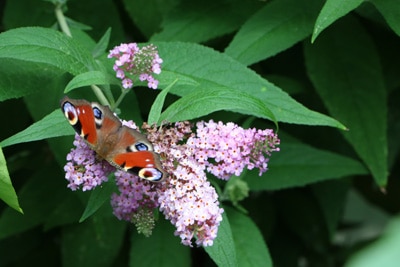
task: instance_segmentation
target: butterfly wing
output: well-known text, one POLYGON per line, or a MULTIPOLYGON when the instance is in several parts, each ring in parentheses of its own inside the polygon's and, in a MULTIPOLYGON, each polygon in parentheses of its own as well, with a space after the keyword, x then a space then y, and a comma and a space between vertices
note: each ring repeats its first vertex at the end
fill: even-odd
POLYGON ((107 160, 116 167, 137 175, 142 178, 155 182, 160 181, 166 177, 167 175, 163 169, 158 154, 155 153, 152 145, 145 136, 137 131, 126 126, 122 126, 118 132, 118 143, 110 154, 107 155, 107 160))
POLYGON ((144 135, 135 130, 123 125, 107 106, 103 106, 95 102, 91 103, 85 100, 76 100, 65 97, 61 100, 61 107, 64 114, 77 133, 81 136, 98 155, 116 167, 137 175, 142 178, 156 182, 160 181, 168 175, 163 169, 158 154, 154 153, 152 144, 147 139, 144 135))
POLYGON ((74 100, 64 97, 61 101, 61 107, 62 111, 69 122, 76 132, 78 134, 88 143, 93 147, 97 144, 97 134, 96 125, 94 119, 94 113, 90 103, 85 100, 74 100))
POLYGON ((135 152, 131 152, 118 154, 113 158, 112 162, 118 165, 122 169, 130 173, 137 175, 141 178, 149 180, 154 182, 158 182, 162 180, 167 176, 166 172, 162 169, 160 160, 157 154, 151 151, 139 151, 135 152))

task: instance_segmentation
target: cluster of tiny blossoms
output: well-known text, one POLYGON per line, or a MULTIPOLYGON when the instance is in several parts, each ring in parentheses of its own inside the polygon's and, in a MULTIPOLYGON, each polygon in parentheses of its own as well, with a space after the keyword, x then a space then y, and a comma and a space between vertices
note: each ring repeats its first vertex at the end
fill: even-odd
POLYGON ((99 161, 96 157, 95 152, 89 148, 89 147, 80 136, 76 133, 75 138, 73 143, 75 147, 67 154, 67 162, 63 169, 66 173, 65 178, 69 181, 68 188, 74 191, 78 189, 82 189, 83 191, 92 190, 97 186, 108 180, 107 176, 115 169, 105 161, 99 161))
POLYGON ((258 167, 260 176, 267 170, 268 156, 274 151, 279 151, 279 148, 276 147, 279 143, 277 136, 271 129, 259 130, 254 128, 244 129, 233 123, 229 123, 225 124, 221 122, 216 123, 212 120, 208 122, 201 121, 196 124, 196 135, 190 138, 187 142, 194 152, 195 158, 197 161, 205 164, 209 172, 219 178, 227 180, 233 175, 239 176, 246 167, 250 170, 258 167))
POLYGON ((115 63, 113 68, 116 73, 116 77, 122 80, 122 88, 129 89, 133 87, 134 79, 139 78, 140 81, 147 81, 148 88, 157 89, 158 81, 153 76, 153 74, 161 74, 161 67, 162 59, 159 57, 157 49, 153 44, 148 45, 141 48, 135 43, 131 43, 127 44, 122 44, 113 48, 109 53, 108 58, 115 58, 115 63))
POLYGON ((157 188, 159 208, 165 216, 176 228, 175 235, 180 236, 182 243, 191 246, 191 240, 196 237, 196 245, 208 246, 212 245, 217 233, 219 225, 222 220, 223 209, 219 207, 218 195, 207 179, 204 164, 198 163, 194 157, 194 153, 185 142, 192 133, 191 126, 188 122, 180 122, 169 128, 164 128, 160 132, 156 127, 144 126, 148 133, 148 140, 155 144, 158 152, 164 156, 163 167, 171 176, 157 188))
MULTIPOLYGON (((121 170, 115 172, 116 185, 120 194, 114 193, 111 198, 111 204, 113 208, 113 213, 118 219, 132 222, 136 225, 138 232, 148 236, 150 235, 154 224, 153 209, 158 207, 157 199, 156 184, 140 178, 136 175, 131 174, 121 170)), ((127 126, 133 129, 137 130, 137 126, 131 121, 122 121, 123 125, 127 126)))
MULTIPOLYGON (((197 245, 206 246, 212 245, 217 233, 222 217, 223 209, 219 207, 218 195, 207 179, 206 172, 210 172, 219 178, 227 180, 231 175, 239 175, 245 167, 249 169, 258 168, 261 174, 267 170, 268 157, 272 151, 278 151, 279 138, 270 130, 244 129, 232 123, 225 124, 218 122, 198 122, 196 132, 192 132, 192 126, 187 122, 176 123, 170 127, 164 127, 160 128, 144 124, 142 128, 147 134, 149 141, 153 143, 155 151, 161 155, 163 168, 169 175, 162 183, 153 183, 123 171, 115 171, 116 182, 119 193, 112 194, 111 203, 115 216, 120 219, 134 222, 141 232, 149 234, 155 222, 149 218, 153 209, 157 207, 176 228, 175 235, 180 236, 182 243, 191 246, 194 238, 197 245)), ((71 173, 81 169, 86 169, 83 162, 96 162, 93 152, 80 146, 75 148, 75 152, 71 152, 67 158, 68 162, 65 168, 67 172, 66 178, 70 181, 69 187, 73 189, 79 188, 82 183, 79 179, 70 179, 71 173), (81 157, 78 169, 73 159, 80 153, 81 157), (75 181, 81 182, 75 185, 75 181)), ((105 180, 93 172, 93 180, 105 180)), ((90 179, 86 179, 87 183, 91 184, 90 179)), ((135 128, 131 123, 126 125, 135 128)), ((75 141, 75 145, 83 143, 75 141)))

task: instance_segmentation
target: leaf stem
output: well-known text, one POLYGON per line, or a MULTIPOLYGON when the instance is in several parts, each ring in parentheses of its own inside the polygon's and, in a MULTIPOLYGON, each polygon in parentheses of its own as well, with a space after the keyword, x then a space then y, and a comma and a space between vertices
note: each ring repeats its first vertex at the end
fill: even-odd
MULTIPOLYGON (((72 35, 65 16, 64 15, 62 8, 63 4, 61 3, 57 3, 55 9, 55 14, 58 22, 61 29, 67 36, 72 37, 72 35)), ((97 86, 95 85, 91 85, 92 90, 96 96, 98 100, 102 105, 106 105, 110 106, 110 104, 108 100, 105 96, 101 89, 97 86)))
POLYGON ((91 85, 92 90, 96 96, 99 102, 103 105, 111 106, 109 101, 108 100, 105 96, 101 89, 96 85, 92 84, 94 85, 91 85))
POLYGON ((56 3, 55 13, 57 20, 61 29, 67 36, 72 37, 72 35, 65 17, 63 12, 62 9, 62 3, 58 3, 57 5, 56 3))
POLYGON ((122 101, 125 96, 129 91, 130 90, 123 89, 121 94, 114 105, 112 109, 113 110, 115 110, 119 105, 122 101))
MULTIPOLYGON (((64 15, 62 8, 63 4, 61 3, 57 3, 55 9, 55 14, 58 22, 61 29, 67 36, 72 37, 72 35, 65 16, 64 15)), ((102 91, 98 86, 93 84, 94 85, 91 85, 92 90, 96 96, 98 100, 102 105, 106 105, 110 106, 110 103, 102 91)))

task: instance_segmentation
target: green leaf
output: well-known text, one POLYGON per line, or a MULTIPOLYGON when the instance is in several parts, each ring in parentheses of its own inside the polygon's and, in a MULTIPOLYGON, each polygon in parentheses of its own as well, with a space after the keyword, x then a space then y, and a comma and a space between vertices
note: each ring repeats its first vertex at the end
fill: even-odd
POLYGON ((92 70, 96 70, 96 64, 90 52, 84 48, 73 39, 61 33, 51 29, 36 27, 26 27, 7 31, 0 34, 0 60, 5 59, 14 59, 39 63, 45 63, 75 75, 92 70))
POLYGON ((99 41, 95 46, 93 49, 92 53, 94 58, 97 58, 103 55, 105 52, 108 46, 110 39, 111 32, 111 28, 108 28, 107 30, 99 41))
POLYGON ((72 39, 73 39, 88 51, 93 51, 93 50, 96 45, 96 43, 88 33, 82 29, 81 29, 73 27, 70 30, 72 35, 72 39))
POLYGON ((225 211, 228 213, 230 225, 232 230, 237 256, 238 266, 244 267, 248 266, 251 267, 260 266, 264 267, 273 266, 271 257, 265 242, 262 235, 260 231, 254 222, 247 216, 231 208, 225 207, 225 211))
POLYGON ((370 240, 381 235, 391 216, 384 210, 380 207, 373 204, 356 190, 349 190, 346 196, 346 203, 342 217, 342 221, 346 224, 355 226, 348 229, 341 230, 340 233, 343 237, 342 243, 347 246, 352 245, 361 241, 370 240))
MULTIPOLYGON (((42 119, 50 114, 56 118, 53 122, 49 121, 47 130, 41 133, 36 134, 32 133, 36 138, 41 139, 46 137, 47 133, 52 133, 52 136, 65 135, 57 138, 47 138, 46 141, 49 145, 54 157, 61 167, 65 164, 66 155, 70 152, 75 134, 67 119, 64 117, 60 107, 60 101, 63 95, 62 90, 59 90, 59 93, 55 94, 53 92, 54 88, 58 88, 60 89, 64 87, 67 81, 56 81, 50 86, 44 86, 42 90, 38 93, 25 98, 24 101, 28 110, 30 115, 36 123, 40 123, 42 119)), ((81 94, 91 96, 89 90, 82 90, 81 94)))
POLYGON ((124 7, 128 14, 130 18, 146 37, 150 38, 152 34, 160 30, 160 25, 165 13, 168 13, 168 11, 176 7, 176 3, 180 1, 176 0, 170 0, 166 1, 152 0, 139 0, 133 1, 127 0, 123 0, 124 7))
POLYGON ((123 7, 118 5, 112 1, 104 1, 101 6, 93 7, 100 2, 94 0, 88 0, 84 1, 66 1, 67 10, 63 10, 67 15, 80 22, 90 26, 93 29, 88 33, 96 40, 100 39, 110 27, 112 30, 113 45, 117 44, 123 40, 127 40, 127 33, 123 23, 126 18, 125 12, 123 16, 120 12, 123 7))
POLYGON ((37 84, 42 84, 51 83, 54 78, 68 72, 75 75, 88 71, 97 69, 98 66, 89 50, 91 40, 84 33, 78 34, 72 38, 54 30, 46 28, 32 27, 27 27, 10 30, 0 34, 0 67, 0 72, 4 74, 0 82, 0 99, 6 99, 14 97, 18 97, 38 92, 42 88, 37 84))
POLYGON ((223 218, 218 229, 217 237, 215 238, 212 246, 205 247, 205 250, 208 254, 218 266, 239 266, 238 264, 235 245, 233 235, 227 215, 224 212, 222 215, 223 218))
POLYGON ((38 226, 43 223, 52 212, 66 196, 69 193, 61 176, 61 173, 58 166, 55 165, 39 166, 37 171, 31 175, 27 181, 18 192, 20 204, 24 209, 24 214, 22 215, 9 208, 3 211, 0 217, 0 239, 11 237, 38 226))
POLYGON ((387 120, 386 91, 379 56, 370 37, 357 20, 347 15, 324 33, 314 45, 305 45, 305 52, 307 71, 319 95, 332 115, 345 123, 351 129, 343 134, 355 150, 360 158, 364 161, 379 186, 385 186, 387 181, 387 120), (337 40, 347 40, 342 42, 337 40))
POLYGON ((164 219, 158 220, 151 236, 147 237, 134 231, 131 236, 130 261, 129 266, 149 266, 172 267, 183 267, 190 266, 190 248, 181 244, 179 237, 173 235, 174 229, 170 222, 164 219))
POLYGON ((73 224, 79 221, 79 220, 82 215, 82 210, 84 207, 83 201, 75 194, 69 190, 64 198, 60 201, 55 209, 53 209, 51 213, 46 216, 43 228, 45 231, 62 226, 67 225, 73 224))
POLYGON ((321 5, 321 1, 315 0, 302 1, 292 0, 281 0, 268 3, 248 20, 242 27, 236 35, 225 51, 226 53, 245 65, 250 65, 257 62, 275 55, 280 52, 289 48, 306 37, 311 34, 313 25, 321 5))
POLYGON ((111 216, 107 217, 100 217, 94 216, 92 220, 86 220, 84 223, 72 225, 68 227, 63 228, 61 245, 62 247, 62 266, 68 267, 71 266, 75 267, 86 266, 95 266, 102 267, 111 266, 117 257, 123 243, 126 224, 117 220, 116 218, 111 216))
POLYGON ((258 172, 251 172, 245 178, 252 190, 274 190, 298 186, 302 186, 320 181, 354 175, 360 175, 367 174, 367 171, 363 165, 357 161, 353 159, 327 151, 314 148, 305 144, 293 142, 289 142, 281 138, 280 151, 272 153, 267 172, 261 177, 258 176, 258 172))
POLYGON ((157 123, 161 123, 160 119, 162 107, 163 107, 166 96, 172 87, 177 81, 178 80, 176 80, 172 82, 167 88, 163 89, 161 93, 159 93, 152 105, 150 112, 149 111, 148 122, 150 124, 157 123))
POLYGON ((400 10, 398 1, 394 0, 372 0, 369 2, 373 3, 376 8, 377 8, 384 18, 393 31, 399 36, 400 36, 400 10))
POLYGON ((334 22, 356 8, 364 1, 362 0, 327 0, 324 5, 315 23, 314 29, 312 37, 312 42, 314 42, 318 35, 326 28, 334 22))
MULTIPOLYGON (((306 190, 284 190, 276 196, 275 206, 279 208, 279 216, 280 218, 278 222, 281 225, 285 225, 285 229, 292 235, 295 235, 295 239, 301 239, 302 242, 298 243, 301 247, 300 249, 306 247, 314 251, 318 251, 322 247, 329 242, 329 235, 325 226, 321 212, 314 197, 306 190)), ((279 235, 283 237, 288 237, 283 234, 279 235)), ((287 254, 280 254, 281 256, 285 256, 287 254)), ((292 256, 289 253, 288 256, 292 256)))
POLYGON ((23 213, 23 211, 20 206, 19 204, 17 195, 12 185, 9 175, 7 167, 5 158, 1 146, 0 149, 0 198, 8 205, 12 208, 21 213, 23 213))
POLYGON ((41 120, 33 124, 24 130, 0 142, 0 146, 4 147, 20 143, 28 142, 46 139, 54 137, 69 135, 73 135, 74 131, 69 125, 65 118, 60 110, 55 110, 41 120))
POLYGON ((8 3, 4 7, 4 11, 2 20, 4 25, 4 29, 10 29, 23 27, 29 25, 37 25, 41 26, 46 27, 54 23, 54 12, 48 12, 54 9, 54 4, 47 1, 32 2, 23 0, 15 0, 8 3))
POLYGON ((400 217, 398 216, 392 219, 386 229, 382 236, 376 241, 364 248, 354 255, 346 262, 345 267, 372 267, 379 266, 392 267, 396 267, 399 265, 400 259, 399 249, 400 245, 400 217))
POLYGON ((210 91, 214 90, 217 91, 223 88, 234 90, 232 94, 248 94, 262 102, 274 115, 277 121, 300 124, 315 125, 324 125, 346 129, 341 123, 331 118, 306 108, 280 89, 259 76, 256 73, 228 56, 205 47, 199 45, 186 43, 157 43, 160 55, 163 59, 163 70, 159 76, 159 81, 169 81, 165 84, 160 84, 160 88, 165 87, 174 80, 178 78, 178 83, 171 89, 171 93, 183 96, 206 88, 210 91))
POLYGON ((78 75, 73 78, 67 85, 63 93, 67 93, 77 88, 86 86, 95 85, 117 84, 119 84, 119 83, 115 78, 110 76, 107 74, 100 71, 90 71, 78 75))
POLYGON ((84 212, 79 220, 80 223, 84 221, 89 217, 95 213, 105 202, 110 200, 110 195, 111 197, 112 193, 117 191, 116 183, 112 180, 104 183, 101 185, 97 187, 92 191, 87 205, 84 211, 84 212))
MULTIPOLYGON (((54 84, 54 80, 65 78, 65 72, 55 68, 49 67, 49 65, 45 64, 12 59, 0 58, 0 71, 1 75, 0 82, 0 101, 30 95, 42 91, 44 86, 50 86, 54 84)), ((52 91, 55 92, 56 87, 52 87, 52 91)))
POLYGON ((320 207, 325 220, 327 229, 329 233, 330 238, 333 240, 335 234, 338 227, 339 223, 343 216, 344 206, 347 199, 346 194, 351 184, 348 180, 332 180, 321 183, 314 184, 311 188, 314 195, 317 200, 320 207))
POLYGON ((242 114, 251 115, 262 118, 268 119, 276 123, 276 120, 274 115, 262 101, 246 93, 225 88, 215 88, 211 89, 205 88, 200 89, 190 94, 186 95, 168 107, 163 113, 161 117, 161 121, 168 121, 173 122, 194 119, 211 113, 215 111, 226 110, 237 112, 242 114))
MULTIPOLYGON (((43 84, 52 84, 54 79, 66 78, 66 72, 76 75, 82 72, 95 69, 98 66, 89 51, 74 39, 66 36, 59 32, 46 28, 32 27, 9 30, 0 34, 0 73, 2 73, 2 79, 0 79, 0 100, 24 96, 38 92, 43 89, 43 84)), ((57 87, 53 87, 53 92, 56 92, 57 87)))
POLYGON ((205 41, 228 34, 239 28, 245 19, 254 12, 255 8, 259 7, 261 3, 249 1, 222 1, 206 0, 204 1, 183 1, 166 15, 161 26, 162 30, 152 36, 151 41, 184 41, 197 43, 205 41))

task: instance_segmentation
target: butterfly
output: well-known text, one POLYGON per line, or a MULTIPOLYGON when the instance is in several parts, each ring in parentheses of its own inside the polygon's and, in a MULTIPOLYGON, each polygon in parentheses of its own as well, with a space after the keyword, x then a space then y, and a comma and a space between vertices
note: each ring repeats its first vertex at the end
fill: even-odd
POLYGON ((154 152, 153 145, 147 140, 146 136, 133 129, 123 125, 119 119, 113 113, 108 106, 104 106, 94 102, 91 103, 85 100, 70 99, 66 95, 60 102, 62 112, 76 132, 82 137, 92 150, 94 150, 100 158, 107 160, 110 164, 129 173, 135 174, 141 178, 154 182, 159 182, 167 177, 167 173, 163 170, 160 159, 158 154, 154 152))

